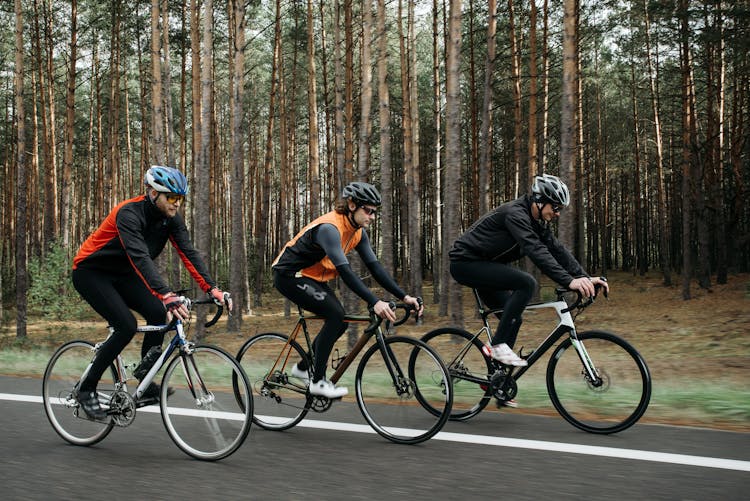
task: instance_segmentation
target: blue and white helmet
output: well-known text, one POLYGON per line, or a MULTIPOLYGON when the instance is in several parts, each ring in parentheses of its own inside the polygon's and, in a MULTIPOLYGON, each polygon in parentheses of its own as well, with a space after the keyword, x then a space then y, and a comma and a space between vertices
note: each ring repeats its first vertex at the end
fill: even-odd
POLYGON ((151 166, 145 174, 144 184, 154 189, 159 192, 166 193, 173 193, 185 196, 188 192, 188 185, 186 177, 176 168, 163 166, 151 166))
POLYGON ((570 196, 569 191, 566 185, 561 179, 556 176, 546 174, 536 177, 532 188, 532 192, 534 196, 534 200, 538 202, 544 202, 556 204, 566 207, 570 204, 570 196))

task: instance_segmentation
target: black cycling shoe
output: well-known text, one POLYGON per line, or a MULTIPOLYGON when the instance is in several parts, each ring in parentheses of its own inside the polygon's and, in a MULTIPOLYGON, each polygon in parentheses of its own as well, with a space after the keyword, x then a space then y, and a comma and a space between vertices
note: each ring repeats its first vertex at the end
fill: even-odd
POLYGON ((102 420, 107 417, 107 413, 101 406, 98 397, 98 393, 95 391, 81 391, 75 393, 75 398, 88 418, 95 420, 102 420))

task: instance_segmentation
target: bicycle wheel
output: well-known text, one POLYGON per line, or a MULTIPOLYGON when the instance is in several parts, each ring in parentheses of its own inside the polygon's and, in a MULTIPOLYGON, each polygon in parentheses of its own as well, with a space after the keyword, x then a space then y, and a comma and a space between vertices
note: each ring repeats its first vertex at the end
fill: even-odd
MULTIPOLYGON (((420 338, 437 353, 450 373, 453 385, 453 402, 450 420, 465 421, 475 416, 485 408, 491 399, 492 392, 488 380, 488 376, 492 371, 492 363, 482 352, 482 342, 474 335, 464 330, 450 327, 432 330, 420 338)), ((421 394, 417 392, 417 398, 436 413, 441 409, 430 408, 428 400, 423 401, 421 394)))
POLYGON ((224 458, 236 451, 246 439, 252 422, 253 402, 246 376, 241 367, 231 355, 217 347, 203 345, 194 347, 191 352, 181 352, 169 362, 162 380, 160 404, 162 419, 170 437, 181 450, 197 459, 212 461, 224 458), (175 392, 169 394, 169 387, 175 392))
MULTIPOLYGON (((108 418, 106 423, 90 420, 73 397, 73 393, 86 369, 91 362, 94 354, 94 345, 85 341, 71 341, 58 348, 48 363, 43 378, 43 400, 45 412, 54 430, 64 439, 74 445, 87 446, 97 443, 106 437, 115 426, 108 418)), ((115 388, 116 374, 115 366, 111 366, 109 371, 105 371, 97 387, 101 403, 105 406, 115 388)))
POLYGON ((649 403, 651 392, 651 381, 649 371, 643 358, 629 343, 615 335, 602 331, 591 331, 577 334, 600 378, 594 381, 587 376, 580 357, 570 338, 561 343, 552 354, 547 370, 547 389, 553 404, 562 417, 574 426, 591 433, 606 434, 622 431, 637 422, 644 413, 649 403))
POLYGON ((449 418, 453 396, 452 386, 449 373, 437 354, 426 344, 414 338, 396 336, 385 338, 386 354, 382 351, 380 345, 376 343, 364 354, 357 370, 355 381, 357 402, 367 422, 382 436, 396 443, 415 444, 427 440, 436 434, 449 418), (424 406, 416 398, 417 393, 429 406, 424 406))
MULTIPOLYGON (((247 373, 253 393, 255 404, 254 422, 264 429, 279 431, 288 429, 298 424, 307 413, 306 382, 288 375, 291 367, 300 360, 307 360, 307 355, 296 341, 287 342, 288 336, 276 333, 262 333, 252 337, 242 346, 237 355, 237 359, 247 373)), ((312 365, 308 362, 308 368, 312 365)))

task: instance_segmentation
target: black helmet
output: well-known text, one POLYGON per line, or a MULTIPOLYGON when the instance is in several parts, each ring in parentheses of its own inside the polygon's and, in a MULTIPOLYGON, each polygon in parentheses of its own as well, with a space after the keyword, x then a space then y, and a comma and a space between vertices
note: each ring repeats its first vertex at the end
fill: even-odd
POLYGON ((567 207, 570 202, 570 198, 569 191, 565 183, 559 178, 552 175, 544 174, 541 176, 537 176, 532 187, 532 192, 534 196, 534 200, 538 202, 546 202, 560 205, 567 207))
POLYGON ((359 205, 370 205, 381 206, 381 196, 377 189, 371 184, 363 182, 352 182, 345 186, 342 193, 342 197, 345 199, 350 199, 359 205))

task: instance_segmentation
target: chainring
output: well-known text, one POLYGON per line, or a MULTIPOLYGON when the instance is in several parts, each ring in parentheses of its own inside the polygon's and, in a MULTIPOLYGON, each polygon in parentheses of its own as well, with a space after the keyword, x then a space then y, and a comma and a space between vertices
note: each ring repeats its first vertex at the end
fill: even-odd
POLYGON ((127 427, 134 421, 136 413, 136 404, 134 399, 128 392, 119 390, 112 394, 109 403, 110 409, 108 413, 112 419, 114 424, 121 427, 127 427))

